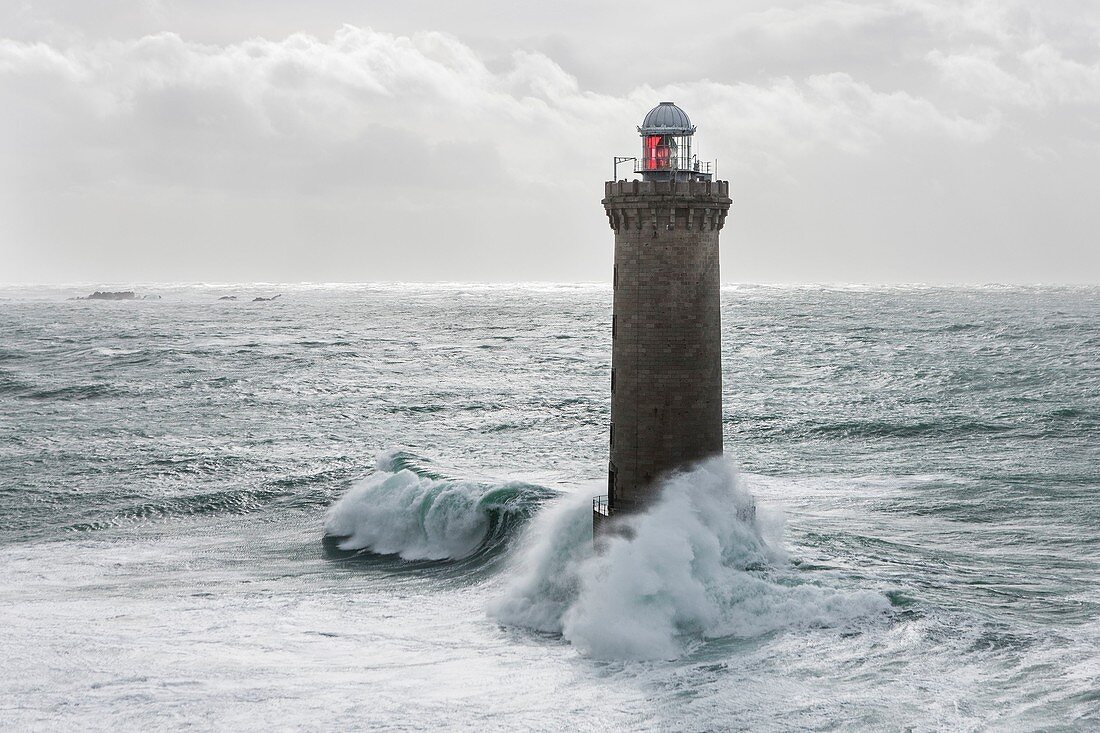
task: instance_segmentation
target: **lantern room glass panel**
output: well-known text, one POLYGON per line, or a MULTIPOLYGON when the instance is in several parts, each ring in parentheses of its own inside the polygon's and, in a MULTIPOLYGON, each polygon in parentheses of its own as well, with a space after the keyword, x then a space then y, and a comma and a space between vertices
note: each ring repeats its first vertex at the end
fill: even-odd
POLYGON ((642 169, 647 171, 666 170, 682 170, 690 168, 690 136, 674 135, 643 135, 642 169))

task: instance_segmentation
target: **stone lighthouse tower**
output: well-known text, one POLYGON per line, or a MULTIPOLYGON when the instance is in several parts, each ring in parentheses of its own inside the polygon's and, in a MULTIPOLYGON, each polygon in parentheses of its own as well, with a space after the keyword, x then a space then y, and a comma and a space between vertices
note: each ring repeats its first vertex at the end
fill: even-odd
POLYGON ((642 180, 606 182, 603 202, 615 239, 613 286, 612 348, 610 457, 607 495, 594 500, 594 527, 597 531, 611 516, 643 508, 655 495, 661 479, 674 470, 723 452, 720 304, 719 235, 731 203, 727 181, 712 180, 711 166, 692 154, 694 129, 687 114, 672 102, 662 102, 647 113, 639 128, 642 150, 639 158, 616 158, 616 164, 632 159, 642 180))

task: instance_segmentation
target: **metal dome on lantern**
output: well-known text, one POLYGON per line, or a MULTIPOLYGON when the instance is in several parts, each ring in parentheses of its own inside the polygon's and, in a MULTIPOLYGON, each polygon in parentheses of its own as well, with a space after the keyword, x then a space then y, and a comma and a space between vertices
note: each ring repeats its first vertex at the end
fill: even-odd
POLYGON ((640 157, 615 157, 615 179, 620 162, 635 161, 634 172, 642 175, 644 181, 708 181, 712 179, 712 163, 699 160, 692 152, 692 139, 696 129, 685 112, 673 102, 661 102, 646 114, 641 125, 637 129, 642 139, 642 153, 640 157))

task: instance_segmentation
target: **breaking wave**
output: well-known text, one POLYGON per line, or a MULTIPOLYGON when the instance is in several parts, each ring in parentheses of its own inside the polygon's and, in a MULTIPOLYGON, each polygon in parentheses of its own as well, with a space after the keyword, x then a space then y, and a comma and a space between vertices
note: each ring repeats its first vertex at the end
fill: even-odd
POLYGON ((447 478, 423 466, 414 455, 401 451, 390 451, 379 458, 374 472, 356 483, 328 512, 324 526, 327 542, 343 551, 367 551, 374 554, 398 556, 404 560, 460 560, 492 554, 502 549, 520 526, 533 516, 543 502, 558 494, 552 490, 520 482, 510 482, 497 484, 447 478))
POLYGON ((590 499, 586 496, 571 496, 546 509, 531 525, 515 576, 503 595, 489 606, 490 615, 505 624, 559 634, 592 658, 633 660, 677 658, 700 641, 725 637, 753 637, 788 628, 826 627, 858 629, 872 619, 883 619, 891 606, 883 595, 867 591, 844 592, 799 582, 774 571, 786 559, 776 543, 767 540, 775 531, 764 516, 760 520, 738 518, 753 501, 727 460, 715 459, 669 479, 658 502, 646 513, 618 520, 625 532, 609 535, 601 552, 593 551, 590 499))

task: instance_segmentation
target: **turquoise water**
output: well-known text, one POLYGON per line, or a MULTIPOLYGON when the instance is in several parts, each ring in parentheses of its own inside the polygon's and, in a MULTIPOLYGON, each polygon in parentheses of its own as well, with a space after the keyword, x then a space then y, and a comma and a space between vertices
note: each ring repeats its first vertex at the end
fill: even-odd
POLYGON ((585 555, 585 501, 606 481, 611 289, 599 286, 145 286, 132 287, 161 299, 124 302, 73 301, 95 288, 0 288, 0 618, 5 647, 4 716, 11 728, 220 727, 466 728, 476 726, 732 729, 1090 730, 1100 721, 1100 288, 728 287, 723 290, 726 448, 732 465, 684 476, 633 549, 599 559, 585 555), (750 493, 759 511, 755 527, 724 520, 722 507, 750 493), (671 547, 687 552, 685 562, 649 571, 671 547))

